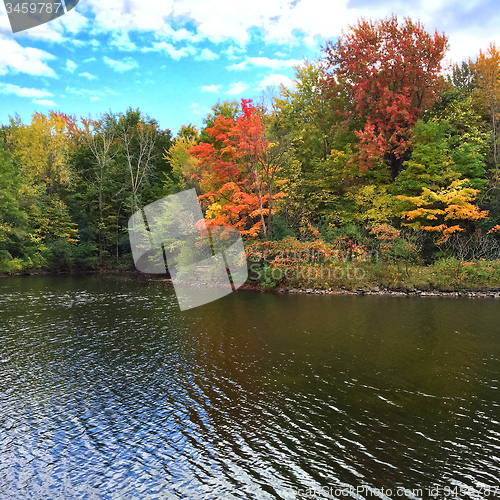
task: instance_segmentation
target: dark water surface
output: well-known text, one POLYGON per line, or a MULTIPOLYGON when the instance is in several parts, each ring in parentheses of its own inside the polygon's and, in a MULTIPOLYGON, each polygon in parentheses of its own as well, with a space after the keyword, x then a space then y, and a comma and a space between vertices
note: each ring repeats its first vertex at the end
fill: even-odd
POLYGON ((278 295, 238 292, 200 308, 180 313, 170 283, 112 276, 11 278, 0 280, 0 499, 116 499, 433 498, 500 498, 500 300, 479 299, 278 295))

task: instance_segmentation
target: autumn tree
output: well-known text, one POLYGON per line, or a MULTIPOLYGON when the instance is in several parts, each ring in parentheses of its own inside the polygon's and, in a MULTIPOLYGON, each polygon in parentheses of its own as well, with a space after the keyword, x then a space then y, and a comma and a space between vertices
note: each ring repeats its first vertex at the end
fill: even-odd
POLYGON ((409 197, 401 195, 397 197, 412 207, 403 211, 403 224, 417 230, 421 230, 439 235, 436 243, 439 245, 449 240, 452 234, 466 231, 463 225, 471 221, 478 221, 487 217, 489 211, 483 211, 473 203, 479 191, 469 187, 467 179, 454 180, 449 187, 436 190, 432 190, 424 187, 420 196, 409 197))
POLYGON ((305 61, 302 65, 295 67, 294 85, 290 88, 282 87, 280 96, 275 99, 275 108, 281 127, 289 130, 291 138, 290 160, 285 167, 285 175, 288 181, 285 189, 288 195, 286 202, 286 213, 294 226, 300 227, 306 219, 332 219, 334 213, 338 212, 336 203, 360 174, 351 168, 352 144, 357 141, 354 132, 356 127, 361 125, 362 120, 358 118, 346 123, 343 117, 351 105, 347 96, 338 85, 334 91, 328 85, 328 76, 323 65, 319 62, 305 61))
POLYGON ((243 229, 242 218, 236 225, 246 233, 255 237, 260 228, 267 237, 272 227, 273 199, 284 196, 275 177, 282 167, 286 157, 286 146, 275 136, 277 142, 271 142, 267 139, 264 125, 256 109, 249 100, 241 100, 241 113, 236 120, 219 115, 213 127, 206 130, 215 140, 214 144, 202 142, 190 149, 189 153, 199 160, 198 165, 201 189, 204 193, 203 198, 209 197, 212 202, 207 212, 210 218, 217 217, 220 221, 223 214, 232 214, 231 218, 244 216, 244 221, 248 222, 258 214, 260 221, 252 223, 250 228, 243 229), (218 202, 224 200, 223 205, 218 202))
POLYGON ((324 48, 324 60, 330 73, 329 78, 331 87, 335 88, 340 84, 354 104, 354 114, 367 119, 364 128, 356 132, 360 142, 358 159, 360 171, 364 171, 384 164, 384 160, 388 161, 393 181, 402 169, 403 156, 407 150, 412 128, 425 109, 429 107, 435 98, 440 87, 440 74, 444 55, 448 45, 446 36, 436 33, 430 36, 419 22, 413 23, 408 17, 399 25, 396 15, 386 19, 375 21, 361 20, 346 33, 342 33, 336 42, 329 41, 324 48))
POLYGON ((477 88, 476 94, 479 101, 485 109, 491 120, 491 129, 493 148, 494 178, 495 186, 499 186, 500 139, 500 53, 495 44, 491 44, 485 53, 481 51, 479 56, 473 67, 475 71, 477 88))
POLYGON ((41 113, 35 113, 32 117, 31 124, 27 125, 11 120, 12 140, 15 151, 15 155, 19 160, 21 167, 22 174, 36 183, 43 183, 49 193, 54 193, 63 185, 69 183, 71 175, 70 167, 67 161, 67 156, 69 145, 69 136, 68 123, 63 116, 51 111, 47 116, 41 113))
POLYGON ((179 189, 186 189, 194 187, 193 176, 196 171, 196 160, 188 151, 198 143, 197 137, 187 137, 180 134, 174 140, 172 144, 168 150, 164 150, 163 157, 171 166, 172 170, 172 175, 167 177, 163 180, 165 192, 169 193, 173 190, 179 189))
POLYGON ((215 143, 216 141, 214 137, 207 130, 214 127, 216 119, 220 116, 226 119, 232 120, 236 120, 241 112, 239 101, 233 100, 229 101, 218 102, 212 106, 210 111, 203 120, 204 127, 201 130, 199 137, 199 142, 210 143, 215 143))

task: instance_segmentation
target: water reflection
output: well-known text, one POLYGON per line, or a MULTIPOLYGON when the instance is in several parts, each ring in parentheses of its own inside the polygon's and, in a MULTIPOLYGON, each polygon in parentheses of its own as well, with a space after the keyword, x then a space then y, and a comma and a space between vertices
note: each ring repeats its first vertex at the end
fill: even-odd
MULTIPOLYGON (((461 498, 483 498, 485 485, 498 486, 500 477, 500 444, 498 384, 500 361, 498 334, 500 304, 492 300, 371 297, 286 296, 238 292, 200 308, 180 313, 169 283, 109 276, 11 279, 0 281, 0 455, 0 498, 307 498, 308 487, 316 491, 316 498, 334 498, 331 488, 391 488, 468 487, 471 492, 461 498)), ((345 496, 364 498, 370 495, 353 493, 345 496)))

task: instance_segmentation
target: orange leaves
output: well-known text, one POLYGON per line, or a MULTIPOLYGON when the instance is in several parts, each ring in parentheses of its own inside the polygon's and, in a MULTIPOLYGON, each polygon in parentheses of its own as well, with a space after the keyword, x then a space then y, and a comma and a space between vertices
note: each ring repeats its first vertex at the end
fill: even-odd
POLYGON ((493 147, 493 157, 495 172, 495 182, 498 187, 500 180, 499 167, 500 159, 500 52, 493 43, 489 47, 485 54, 481 51, 476 63, 472 65, 476 73, 476 80, 477 88, 475 93, 490 116, 493 147))
POLYGON ((466 230, 459 223, 472 220, 480 220, 487 217, 489 211, 481 211, 473 202, 479 191, 465 186, 468 179, 454 181, 448 188, 437 191, 432 191, 427 188, 422 188, 422 195, 417 197, 397 196, 401 200, 412 203, 416 208, 403 212, 403 218, 411 221, 403 224, 413 228, 441 234, 437 241, 438 246, 447 241, 453 233, 466 230), (437 224, 428 224, 435 221, 437 224))
POLYGON ((260 174, 269 146, 262 121, 251 101, 242 99, 241 103, 242 113, 236 120, 224 118, 221 114, 215 121, 214 126, 207 129, 207 133, 216 140, 216 144, 200 143, 187 151, 198 160, 197 166, 199 183, 203 193, 198 199, 205 202, 207 222, 212 225, 225 224, 238 228, 244 234, 255 238, 261 230, 265 230, 264 217, 269 217, 273 210, 268 207, 273 199, 285 196, 282 192, 270 195, 269 183, 262 179, 260 174), (256 222, 256 217, 261 219, 256 222))
POLYGON ((382 223, 384 224, 379 224, 370 228, 370 234, 374 235, 376 239, 383 241, 392 241, 397 239, 400 235, 400 231, 389 225, 390 224, 382 223))
POLYGON ((487 234, 491 234, 495 233, 500 232, 500 225, 497 225, 495 226, 489 230, 487 234))

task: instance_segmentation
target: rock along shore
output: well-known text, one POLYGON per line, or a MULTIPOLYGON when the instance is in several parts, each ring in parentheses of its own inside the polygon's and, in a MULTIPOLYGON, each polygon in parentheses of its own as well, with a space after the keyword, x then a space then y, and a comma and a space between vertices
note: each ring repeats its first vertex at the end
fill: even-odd
POLYGON ((500 289, 491 289, 475 291, 471 290, 457 291, 423 290, 390 289, 377 287, 373 289, 357 289, 349 290, 344 288, 336 289, 325 289, 309 288, 305 287, 301 288, 293 288, 284 286, 268 287, 263 287, 259 284, 252 284, 246 283, 239 289, 246 290, 273 293, 307 294, 316 295, 372 295, 395 296, 418 297, 458 297, 481 298, 493 298, 500 299, 500 289))

